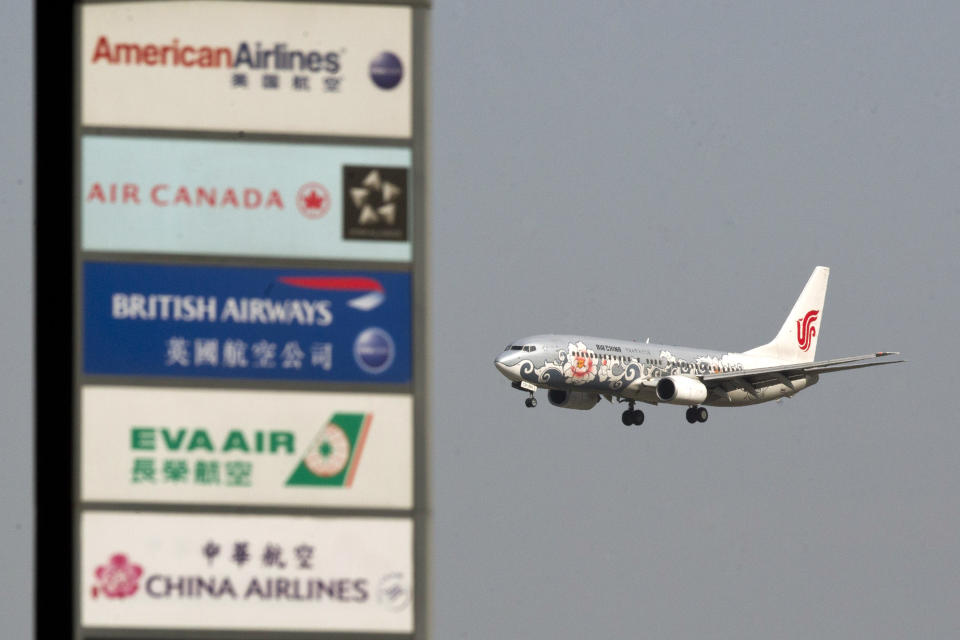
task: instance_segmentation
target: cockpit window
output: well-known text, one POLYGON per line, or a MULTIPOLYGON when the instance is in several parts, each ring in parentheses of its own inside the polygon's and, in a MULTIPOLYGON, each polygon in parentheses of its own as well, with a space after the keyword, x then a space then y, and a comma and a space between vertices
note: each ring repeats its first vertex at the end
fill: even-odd
POLYGON ((509 347, 509 350, 522 350, 523 348, 522 346, 518 345, 513 345, 509 347))
POLYGON ((532 345, 527 345, 523 346, 523 351, 528 352, 534 352, 536 349, 536 347, 532 345))

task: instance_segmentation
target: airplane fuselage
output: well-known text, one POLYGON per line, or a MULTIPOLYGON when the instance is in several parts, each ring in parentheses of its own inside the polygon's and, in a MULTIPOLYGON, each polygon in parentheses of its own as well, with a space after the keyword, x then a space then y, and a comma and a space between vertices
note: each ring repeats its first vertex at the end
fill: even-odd
MULTIPOLYGON (((657 395, 655 381, 671 376, 695 378, 703 374, 736 372, 785 364, 782 360, 740 353, 584 336, 551 334, 531 336, 511 343, 495 360, 496 368, 510 380, 540 388, 605 395, 654 404, 661 402, 657 395)), ((700 404, 718 406, 741 406, 774 400, 791 395, 817 382, 818 376, 811 374, 785 376, 781 382, 754 389, 736 385, 717 386, 700 404)))
POLYGON ((815 358, 821 330, 829 267, 817 266, 814 270, 779 330, 771 341, 743 352, 732 352, 584 336, 551 334, 535 335, 510 343, 496 358, 494 363, 499 372, 510 380, 513 387, 530 394, 524 402, 529 409, 537 406, 535 391, 546 388, 550 405, 566 409, 587 410, 597 405, 602 397, 628 403, 628 409, 620 416, 624 425, 640 426, 644 421, 644 412, 634 406, 638 402, 686 406, 686 420, 690 423, 708 421, 708 410, 702 405, 737 406, 757 404, 791 396, 818 382, 821 374, 898 363, 904 360, 878 360, 899 354, 889 351, 821 360, 815 358))

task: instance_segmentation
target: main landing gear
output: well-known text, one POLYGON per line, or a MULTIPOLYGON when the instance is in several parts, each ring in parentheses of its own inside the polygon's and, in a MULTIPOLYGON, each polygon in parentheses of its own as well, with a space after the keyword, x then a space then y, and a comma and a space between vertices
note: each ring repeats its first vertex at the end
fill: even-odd
POLYGON ((691 406, 686 411, 686 420, 692 424, 698 422, 705 423, 708 418, 708 413, 707 409, 703 407, 691 406))
POLYGON ((643 424, 644 420, 644 413, 640 410, 634 408, 635 404, 632 400, 629 403, 629 408, 622 413, 622 423, 626 426, 634 425, 639 426, 643 424))

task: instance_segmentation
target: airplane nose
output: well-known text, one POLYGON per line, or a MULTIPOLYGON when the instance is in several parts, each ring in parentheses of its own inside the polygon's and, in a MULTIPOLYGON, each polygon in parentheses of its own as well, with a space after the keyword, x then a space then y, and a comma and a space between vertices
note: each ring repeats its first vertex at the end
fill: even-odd
POLYGON ((515 376, 511 375, 510 367, 516 364, 516 352, 503 352, 494 360, 494 364, 497 370, 503 375, 511 380, 515 378, 515 376))

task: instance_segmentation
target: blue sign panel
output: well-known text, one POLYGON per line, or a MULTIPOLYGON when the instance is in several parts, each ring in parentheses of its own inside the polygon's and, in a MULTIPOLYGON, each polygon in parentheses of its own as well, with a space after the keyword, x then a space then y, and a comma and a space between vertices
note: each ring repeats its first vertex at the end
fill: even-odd
POLYGON ((144 375, 292 380, 408 383, 411 378, 411 288, 410 273, 132 264, 91 262, 84 264, 84 371, 89 374, 144 375))

